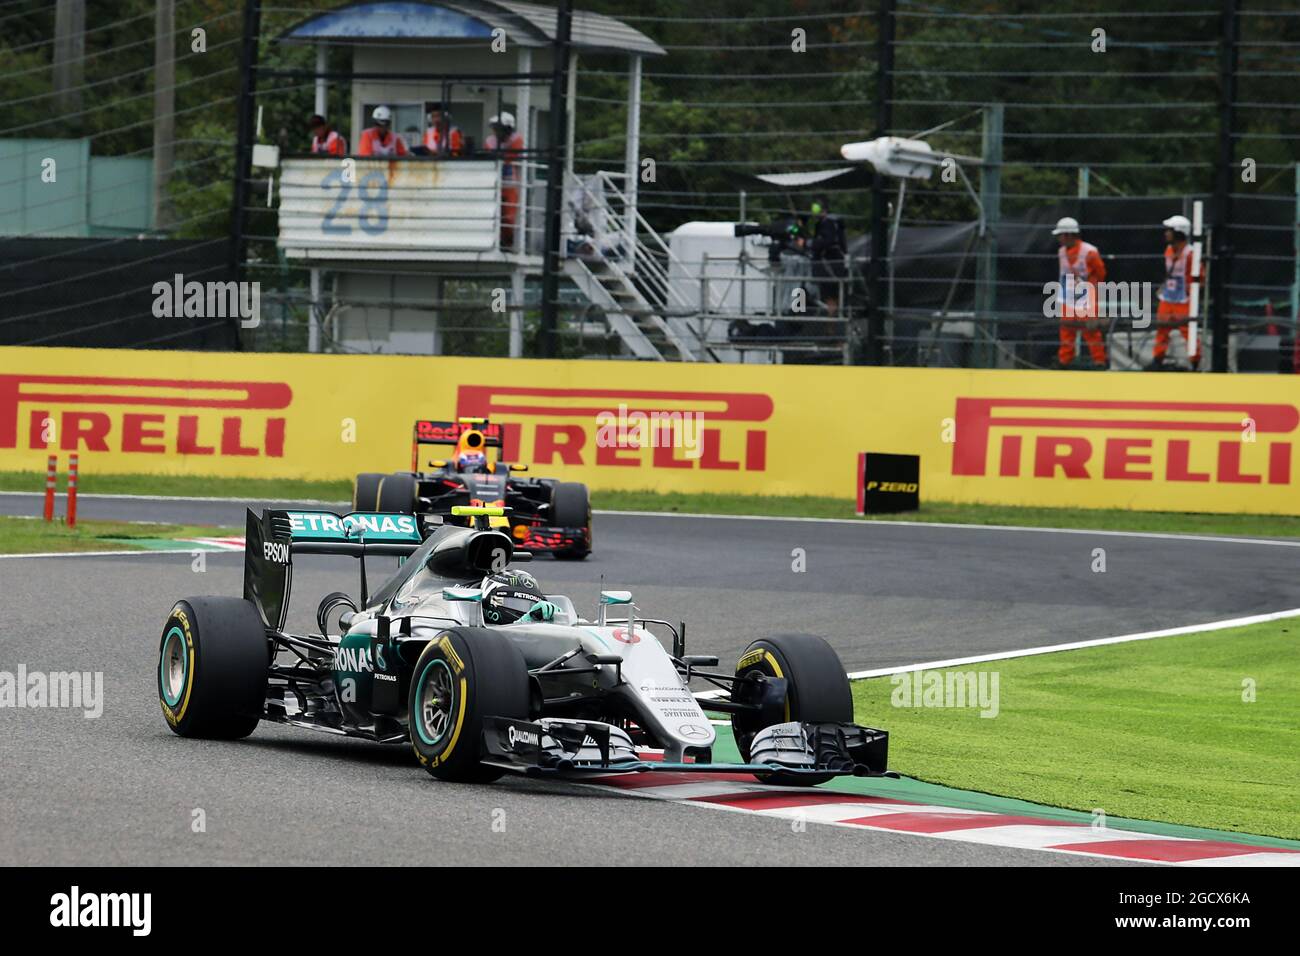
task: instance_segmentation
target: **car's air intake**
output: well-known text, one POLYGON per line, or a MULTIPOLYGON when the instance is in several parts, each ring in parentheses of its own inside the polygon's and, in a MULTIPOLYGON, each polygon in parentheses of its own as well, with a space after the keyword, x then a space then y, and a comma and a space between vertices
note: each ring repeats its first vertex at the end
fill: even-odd
POLYGON ((434 533, 439 539, 432 549, 427 563, 430 570, 441 576, 454 579, 472 577, 504 568, 513 557, 514 545, 508 535, 496 530, 482 530, 445 526, 434 533))

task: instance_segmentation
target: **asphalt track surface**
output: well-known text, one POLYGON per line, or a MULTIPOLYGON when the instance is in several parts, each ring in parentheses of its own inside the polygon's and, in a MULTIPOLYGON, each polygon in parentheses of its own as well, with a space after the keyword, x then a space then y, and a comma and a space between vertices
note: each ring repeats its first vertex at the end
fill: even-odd
MULTIPOLYGON (((509 778, 485 788, 437 783, 419 769, 404 746, 384 747, 264 723, 246 742, 194 742, 172 736, 158 711, 154 676, 161 623, 175 598, 195 594, 239 594, 242 554, 207 553, 205 572, 194 572, 189 554, 1 559, 0 670, 103 671, 104 716, 91 720, 74 711, 0 709, 0 858, 8 863, 95 864, 496 864, 638 862, 652 864, 1099 865, 1103 860, 814 825, 795 833, 788 821, 654 801, 574 785, 509 778), (191 832, 196 809, 206 815, 206 833, 191 832)), ((1300 549, 1241 543, 869 524, 598 515, 595 555, 583 564, 537 561, 531 567, 547 590, 570 594, 580 608, 593 608, 602 573, 607 587, 628 587, 645 615, 688 621, 691 651, 718 654, 729 667, 750 638, 780 631, 818 632, 836 645, 849 671, 1024 648, 1267 612, 1300 605, 1300 549), (1106 573, 1093 573, 1094 548, 1106 549, 1106 573), (791 570, 798 547, 806 553, 806 572, 791 570)), ((83 517, 241 524, 242 508, 225 503, 82 499, 83 517)), ((355 564, 348 559, 295 561, 293 624, 305 628, 317 596, 334 589, 355 590, 355 564)), ((33 514, 27 497, 1 496, 0 511, 33 514)))

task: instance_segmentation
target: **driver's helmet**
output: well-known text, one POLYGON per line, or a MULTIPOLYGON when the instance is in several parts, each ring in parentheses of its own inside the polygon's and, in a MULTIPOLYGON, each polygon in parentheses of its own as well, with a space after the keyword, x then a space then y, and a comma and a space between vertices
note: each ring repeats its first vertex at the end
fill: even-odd
POLYGON ((455 466, 458 471, 465 472, 485 471, 487 467, 487 457, 484 451, 465 451, 457 454, 455 458, 455 466))
POLYGON ((535 603, 544 598, 537 580, 529 573, 517 570, 507 570, 486 575, 481 584, 483 594, 482 605, 484 621, 489 624, 508 624, 517 621, 533 607, 535 603))

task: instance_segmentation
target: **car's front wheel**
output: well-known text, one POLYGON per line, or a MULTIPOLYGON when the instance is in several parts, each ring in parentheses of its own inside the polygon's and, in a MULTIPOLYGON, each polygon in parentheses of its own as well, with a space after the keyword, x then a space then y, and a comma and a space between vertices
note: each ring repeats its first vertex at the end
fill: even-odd
MULTIPOLYGON (((852 723, 853 705, 850 683, 837 653, 823 638, 805 634, 791 634, 762 638, 751 642, 739 659, 736 671, 738 677, 778 678, 786 680, 786 691, 781 721, 852 723)), ((733 733, 743 760, 748 763, 751 759, 751 745, 755 736, 770 724, 750 713, 737 713, 732 716, 733 733)), ((832 775, 783 774, 775 772, 761 775, 767 782, 791 785, 811 785, 831 779, 832 775)))
POLYGON ((529 686, 527 666, 519 649, 505 636, 487 628, 467 627, 446 630, 426 646, 414 668, 408 701, 410 739, 419 762, 436 779, 461 782, 488 782, 502 775, 503 769, 482 764, 484 718, 497 717, 525 720, 529 715, 529 686))

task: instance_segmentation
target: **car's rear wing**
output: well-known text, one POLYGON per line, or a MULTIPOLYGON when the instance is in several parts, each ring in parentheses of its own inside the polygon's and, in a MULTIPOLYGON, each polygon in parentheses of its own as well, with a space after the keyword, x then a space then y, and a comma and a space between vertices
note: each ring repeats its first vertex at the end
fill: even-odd
POLYGON ((484 447, 502 447, 504 431, 500 424, 491 423, 486 419, 465 417, 454 421, 420 420, 415 423, 413 430, 412 457, 412 471, 419 471, 419 446, 427 444, 456 445, 464 434, 469 431, 476 431, 482 434, 484 447))
POLYGON ((361 583, 363 604, 366 596, 365 557, 377 555, 407 557, 422 545, 428 518, 410 515, 363 512, 342 515, 320 511, 265 510, 259 517, 250 508, 246 515, 244 597, 257 607, 266 626, 279 631, 283 629, 289 601, 293 554, 322 554, 348 556, 361 559, 361 583))

